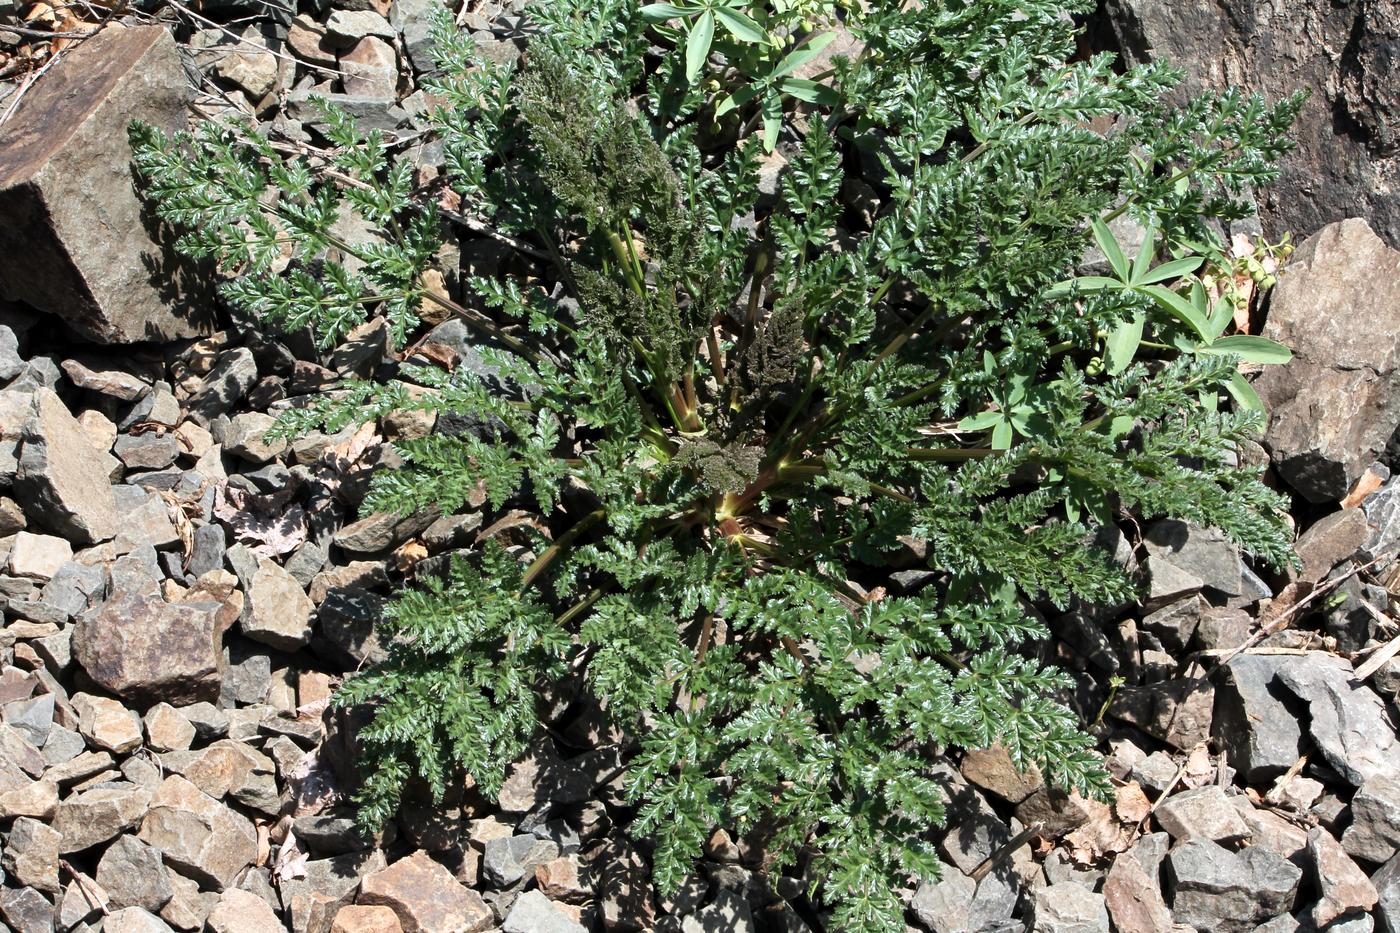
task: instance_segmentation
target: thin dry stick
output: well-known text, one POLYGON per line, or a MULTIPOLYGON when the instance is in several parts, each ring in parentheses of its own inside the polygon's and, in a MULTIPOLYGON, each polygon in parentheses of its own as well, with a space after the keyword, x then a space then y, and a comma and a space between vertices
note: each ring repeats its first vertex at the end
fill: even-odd
POLYGON ((65 47, 52 55, 46 63, 28 76, 15 94, 4 114, 0 116, 0 126, 8 121, 17 109, 19 104, 30 89, 51 67, 58 62, 68 47, 65 47))
POLYGON ((973 870, 970 876, 975 882, 979 882, 1000 864, 1004 862, 1032 837, 1042 831, 1045 823, 1039 821, 1027 827, 999 848, 973 870))
POLYGON ((1223 666, 1239 654, 1252 647, 1265 637, 1283 629, 1291 618, 1312 602, 1339 586, 1348 579, 1375 565, 1384 559, 1394 556, 1394 552, 1400 545, 1396 545, 1371 560, 1332 580, 1328 580, 1314 588, 1312 592, 1289 608, 1252 635, 1240 646, 1217 662, 1216 669, 1223 666))
POLYGON ((88 882, 73 867, 67 860, 60 859, 60 865, 72 878, 79 888, 80 892, 91 907, 97 908, 105 917, 110 914, 107 901, 89 887, 88 882))
POLYGON ((1202 741, 1195 746, 1187 754, 1181 765, 1169 783, 1165 786, 1156 799, 1150 806, 1148 812, 1138 823, 1138 831, 1142 832, 1151 816, 1172 791, 1183 776, 1195 752, 1205 746, 1206 742, 1202 741))
POLYGON ((1400 653, 1400 634, 1373 652, 1368 660, 1354 670, 1353 677, 1359 682, 1367 680, 1387 662, 1400 653))

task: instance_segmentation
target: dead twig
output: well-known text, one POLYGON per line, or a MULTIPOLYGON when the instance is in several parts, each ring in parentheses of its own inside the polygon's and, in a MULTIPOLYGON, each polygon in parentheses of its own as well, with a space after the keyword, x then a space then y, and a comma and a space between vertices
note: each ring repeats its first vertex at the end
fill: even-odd
POLYGON ((1354 669, 1353 678, 1359 682, 1363 682, 1371 677, 1386 663, 1400 653, 1400 634, 1376 649, 1364 663, 1354 669))

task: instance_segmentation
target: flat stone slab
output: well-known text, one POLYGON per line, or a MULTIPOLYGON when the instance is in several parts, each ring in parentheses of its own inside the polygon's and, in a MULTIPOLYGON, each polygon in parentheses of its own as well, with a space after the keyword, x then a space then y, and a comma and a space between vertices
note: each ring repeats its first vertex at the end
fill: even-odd
POLYGON ((171 129, 185 126, 186 81, 175 41, 162 26, 108 27, 68 53, 29 92, 0 137, 0 297, 19 300, 64 319, 79 335, 102 344, 186 338, 210 330, 212 307, 192 277, 170 276, 178 267, 172 256, 140 233, 147 228, 141 203, 133 187, 127 128, 134 118, 171 129))

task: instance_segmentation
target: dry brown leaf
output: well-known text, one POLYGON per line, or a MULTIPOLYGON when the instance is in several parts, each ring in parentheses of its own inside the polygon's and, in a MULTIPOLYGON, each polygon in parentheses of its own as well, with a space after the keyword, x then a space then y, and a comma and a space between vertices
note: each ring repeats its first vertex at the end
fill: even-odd
POLYGON ((1215 766, 1205 745, 1199 745, 1189 755, 1181 780, 1181 785, 1186 788, 1191 789, 1205 786, 1213 782, 1215 771, 1215 766))
POLYGON ((456 367, 461 358, 455 349, 447 345, 438 343, 425 343, 414 350, 414 355, 423 357, 428 362, 450 372, 456 367))
POLYGON ((1064 842, 1072 859, 1079 865, 1086 866, 1096 864, 1109 855, 1127 850, 1133 839, 1134 831, 1122 824, 1108 805, 1095 800, 1084 800, 1079 804, 1091 814, 1086 823, 1066 835, 1064 842))
POLYGON ((396 568, 400 573, 409 574, 415 565, 428 557, 428 548, 419 540, 415 539, 406 542, 392 553, 396 568))
POLYGON ((1125 824, 1138 825, 1151 813, 1151 802, 1137 781, 1132 781, 1116 789, 1114 809, 1119 820, 1125 824))

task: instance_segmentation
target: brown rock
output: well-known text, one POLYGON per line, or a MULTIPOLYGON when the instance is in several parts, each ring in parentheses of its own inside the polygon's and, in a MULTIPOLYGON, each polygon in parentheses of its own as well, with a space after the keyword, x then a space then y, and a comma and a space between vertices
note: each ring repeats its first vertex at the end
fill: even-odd
POLYGON ((59 798, 57 784, 49 780, 39 780, 31 783, 26 786, 0 794, 0 819, 11 819, 17 817, 31 817, 46 821, 50 820, 56 812, 59 798))
POLYGON ((283 929, 281 922, 266 901, 257 895, 240 889, 230 889, 223 892, 216 906, 207 919, 208 930, 212 933, 264 933, 283 929))
POLYGON ((1321 893, 1320 901, 1314 905, 1311 916, 1318 929, 1324 928, 1334 920, 1353 911, 1371 911, 1379 897, 1377 889, 1336 840, 1322 826, 1309 831, 1307 842, 1308 853, 1311 858, 1314 877, 1321 893))
POLYGON ((193 724, 173 706, 163 702, 157 704, 147 711, 144 720, 148 746, 156 752, 165 752, 188 749, 192 744, 196 734, 193 724))
POLYGON ((48 581, 66 563, 72 559, 73 553, 71 545, 64 538, 20 531, 11 542, 7 571, 11 575, 48 581))
POLYGON ((135 713, 113 699, 82 693, 72 696, 72 703, 79 716, 79 731, 91 745, 119 754, 129 753, 140 746, 142 733, 139 719, 135 713))
POLYGON ((108 28, 69 50, 29 93, 6 126, 0 153, 0 251, 0 294, 59 316, 84 337, 104 344, 192 337, 208 324, 189 309, 204 307, 198 276, 170 285, 175 263, 143 235, 142 205, 131 183, 131 154, 125 129, 135 117, 171 130, 184 126, 187 85, 176 44, 164 26, 108 28), (167 269, 162 275, 152 275, 151 264, 167 269), (166 290, 184 299, 173 302, 166 290))
POLYGON ((138 838, 162 852, 171 866, 200 882, 221 891, 231 886, 238 873, 257 857, 257 836, 250 822, 203 792, 185 778, 175 775, 166 778, 159 787, 141 824, 138 838))
POLYGON ((336 914, 331 929, 331 933, 402 933, 402 927, 394 911, 383 906, 352 905, 343 908, 336 914))
POLYGON ((1190 751, 1209 737, 1214 705, 1214 689, 1210 681, 1204 679, 1183 678, 1139 687, 1125 688, 1120 691, 1109 709, 1109 714, 1137 726, 1145 732, 1184 751, 1190 751))
POLYGON ((1028 770, 1023 772, 1016 768, 1004 746, 998 745, 985 749, 965 751, 959 770, 969 782, 993 793, 1013 804, 1019 803, 1042 786, 1043 782, 1038 769, 1033 762, 1028 763, 1028 770))
POLYGON ((312 634, 311 617, 316 607, 301 586, 282 566, 271 560, 263 559, 259 563, 250 586, 249 597, 249 610, 242 622, 243 633, 251 639, 262 642, 282 651, 292 652, 309 642, 312 634))
POLYGON ((535 867, 535 877, 540 890, 551 900, 581 903, 592 895, 591 887, 582 881, 578 856, 566 855, 551 860, 535 867))
POLYGON ((433 860, 426 852, 419 851, 362 880, 358 902, 363 905, 380 905, 390 908, 398 918, 405 933, 481 933, 494 925, 494 915, 479 895, 457 882, 448 869, 433 860))
POLYGON ((1366 543, 1370 530, 1364 510, 1360 508, 1350 508, 1331 513, 1315 523, 1301 535, 1295 545, 1296 552, 1304 564, 1299 578, 1308 583, 1318 583, 1337 565, 1350 558, 1366 543))
POLYGON ((17 498, 25 503, 26 513, 35 524, 78 544, 96 544, 115 536, 119 525, 114 494, 102 464, 104 454, 93 447, 86 434, 58 396, 48 388, 34 392, 31 413, 21 430, 17 469, 14 482, 17 498))
POLYGON ((395 98, 397 90, 398 69, 394 48, 383 40, 372 36, 366 36, 358 41, 351 50, 340 57, 340 66, 345 93, 364 97, 395 98))
POLYGON ((1271 415, 1264 442, 1280 475, 1312 503, 1341 500, 1381 451, 1400 423, 1400 252, 1387 247, 1362 219, 1330 224, 1301 245, 1273 290, 1264 335, 1294 348, 1294 358, 1285 365, 1267 367, 1254 384, 1271 415))
POLYGON ((73 653, 93 681, 115 694, 139 703, 169 702, 180 705, 218 698, 222 663, 221 640, 224 621, 221 604, 212 602, 186 602, 171 604, 151 595, 123 593, 79 615, 73 638, 73 653))
POLYGON ((336 68, 337 62, 334 47, 326 41, 326 30, 310 16, 306 14, 298 14, 293 20, 289 28, 287 40, 288 44, 296 55, 311 64, 326 68, 336 68))
POLYGON ((151 792, 135 785, 98 787, 67 797, 61 801, 51 825, 62 837, 61 851, 65 853, 76 852, 110 840, 135 825, 146 814, 151 802, 151 792))

